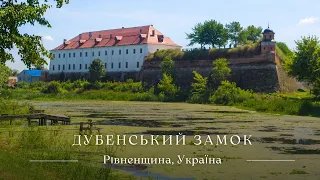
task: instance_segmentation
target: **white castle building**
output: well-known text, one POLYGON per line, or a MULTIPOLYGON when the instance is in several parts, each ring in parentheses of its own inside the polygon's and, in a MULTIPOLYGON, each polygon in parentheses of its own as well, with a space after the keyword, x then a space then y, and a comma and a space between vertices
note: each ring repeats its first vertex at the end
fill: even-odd
POLYGON ((50 61, 49 73, 52 74, 64 72, 66 73, 71 72, 88 72, 90 65, 94 59, 98 58, 103 61, 107 72, 131 72, 140 71, 145 57, 149 54, 162 49, 177 48, 181 49, 181 47, 174 43, 170 38, 165 36, 151 25, 149 26, 116 29, 82 33, 70 40, 64 40, 63 44, 52 50, 54 60, 50 61))

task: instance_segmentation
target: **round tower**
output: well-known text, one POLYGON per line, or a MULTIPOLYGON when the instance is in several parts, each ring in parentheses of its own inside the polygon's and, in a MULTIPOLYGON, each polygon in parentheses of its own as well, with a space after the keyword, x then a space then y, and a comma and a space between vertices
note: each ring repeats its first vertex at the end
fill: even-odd
POLYGON ((263 34, 263 39, 261 43, 261 52, 262 54, 267 53, 273 51, 275 51, 276 45, 276 41, 274 40, 274 36, 275 34, 273 30, 269 28, 269 25, 268 28, 264 30, 262 34, 263 34))

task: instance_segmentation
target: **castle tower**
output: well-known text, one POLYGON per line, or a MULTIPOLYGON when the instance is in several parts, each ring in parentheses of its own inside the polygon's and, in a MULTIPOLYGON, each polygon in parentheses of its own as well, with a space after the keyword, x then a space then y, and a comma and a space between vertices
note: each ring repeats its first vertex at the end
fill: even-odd
POLYGON ((269 25, 268 28, 264 30, 262 34, 263 34, 263 39, 261 43, 261 53, 263 54, 273 51, 275 51, 276 45, 276 41, 274 40, 274 36, 275 34, 273 30, 269 28, 269 25))

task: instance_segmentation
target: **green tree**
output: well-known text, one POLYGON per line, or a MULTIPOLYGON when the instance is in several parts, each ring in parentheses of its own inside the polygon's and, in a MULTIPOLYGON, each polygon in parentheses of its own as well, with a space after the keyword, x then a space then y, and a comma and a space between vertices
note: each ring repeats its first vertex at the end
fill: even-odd
POLYGON ((246 32, 248 36, 247 35, 247 40, 252 41, 254 43, 258 41, 258 40, 262 38, 262 32, 263 28, 261 27, 256 27, 253 25, 249 26, 248 26, 246 30, 248 32, 246 32))
POLYGON ((91 82, 99 81, 102 77, 106 74, 105 69, 103 62, 99 59, 95 59, 89 67, 90 79, 91 82))
POLYGON ((164 73, 165 73, 169 75, 173 75, 174 65, 174 61, 168 56, 166 57, 165 57, 163 61, 160 64, 160 68, 163 74, 164 73))
POLYGON ((194 81, 191 85, 192 88, 190 94, 189 101, 193 103, 206 103, 208 100, 207 80, 207 78, 205 78, 200 74, 195 71, 193 71, 194 79, 193 77, 194 81))
POLYGON ((0 65, 0 89, 4 87, 4 85, 5 87, 8 81, 8 79, 12 72, 11 72, 10 68, 6 67, 8 66, 0 65))
POLYGON ((213 66, 213 71, 210 76, 208 83, 209 89, 213 90, 219 87, 220 86, 222 81, 226 80, 229 75, 230 77, 231 69, 228 67, 229 63, 226 58, 220 58, 212 62, 213 66))
POLYGON ((210 45, 214 48, 216 46, 220 47, 226 45, 226 44, 228 40, 228 34, 227 29, 225 29, 224 25, 214 20, 208 20, 210 21, 205 21, 203 27, 203 31, 202 35, 204 36, 204 40, 206 44, 210 45))
MULTIPOLYGON (((319 38, 315 36, 310 36, 306 37, 302 37, 302 39, 295 42, 297 46, 295 54, 292 61, 291 70, 290 74, 291 74, 296 77, 299 81, 303 81, 307 82, 311 84, 316 88, 320 87, 320 49, 319 38)), ((314 91, 315 95, 320 96, 320 94, 316 93, 319 91, 314 91)))
POLYGON ((186 33, 187 39, 190 40, 190 44, 189 42, 188 46, 192 46, 196 44, 200 44, 201 48, 202 50, 203 48, 206 44, 205 40, 205 36, 203 35, 204 31, 203 32, 204 27, 203 29, 203 24, 201 23, 197 23, 192 29, 192 33, 186 33))
MULTIPOLYGON (((14 61, 13 55, 8 51, 15 47, 18 49, 18 53, 21 57, 21 59, 29 68, 33 65, 37 65, 46 64, 44 57, 52 58, 51 53, 44 48, 40 36, 27 34, 21 34, 18 27, 24 26, 29 24, 34 25, 37 23, 43 26, 51 27, 50 23, 45 19, 44 15, 47 10, 53 6, 47 0, 43 1, 35 0, 24 0, 20 1, 16 0, 2 0, 0 6, 0 40, 0 64, 4 65, 6 61, 14 61)), ((68 3, 70 0, 53 0, 56 4, 56 8, 61 8, 64 3, 68 3)))
POLYGON ((17 76, 19 73, 20 72, 16 69, 12 69, 14 70, 11 70, 11 74, 9 75, 13 76, 17 76))
POLYGON ((157 86, 160 91, 160 92, 159 96, 161 100, 166 101, 174 101, 178 95, 178 93, 180 90, 180 88, 176 86, 173 82, 173 78, 169 75, 165 73, 163 73, 163 77, 160 81, 157 86))
POLYGON ((241 27, 240 23, 235 21, 233 22, 232 22, 226 25, 227 31, 228 29, 229 38, 232 44, 233 42, 234 46, 235 48, 241 40, 241 35, 240 37, 242 30, 243 32, 243 27, 241 27))

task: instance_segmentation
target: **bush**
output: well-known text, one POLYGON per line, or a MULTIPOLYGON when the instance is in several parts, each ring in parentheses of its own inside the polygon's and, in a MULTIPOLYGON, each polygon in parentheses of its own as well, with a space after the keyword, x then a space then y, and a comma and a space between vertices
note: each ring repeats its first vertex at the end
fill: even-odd
POLYGON ((215 104, 228 105, 232 105, 244 102, 245 101, 251 99, 255 98, 254 97, 253 93, 251 91, 243 90, 237 87, 235 83, 227 81, 222 81, 222 83, 210 98, 210 102, 215 104))
POLYGON ((17 85, 18 88, 24 89, 28 89, 29 88, 29 84, 23 81, 22 82, 18 82, 17 85))
POLYGON ((51 94, 49 93, 56 94, 61 93, 63 92, 62 87, 60 83, 61 82, 55 81, 50 82, 45 88, 44 88, 42 92, 44 93, 51 94))
POLYGON ((162 78, 157 86, 160 91, 159 98, 160 100, 165 101, 175 101, 177 96, 178 96, 178 92, 180 91, 180 88, 176 86, 173 82, 173 78, 165 73, 164 73, 162 78))
POLYGON ((207 103, 208 101, 208 96, 209 92, 206 86, 207 86, 207 78, 203 78, 203 76, 195 71, 193 71, 194 77, 194 82, 191 84, 192 88, 190 92, 189 98, 188 101, 192 103, 207 103))

